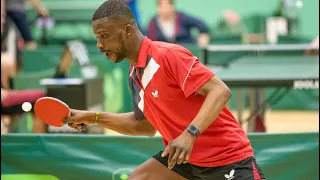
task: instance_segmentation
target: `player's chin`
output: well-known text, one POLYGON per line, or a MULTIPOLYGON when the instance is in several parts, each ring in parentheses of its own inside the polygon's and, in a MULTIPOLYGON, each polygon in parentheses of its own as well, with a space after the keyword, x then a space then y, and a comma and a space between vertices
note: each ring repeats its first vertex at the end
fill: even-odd
POLYGON ((108 58, 109 60, 115 63, 118 63, 124 60, 125 59, 114 59, 108 58))
POLYGON ((124 60, 124 58, 120 58, 116 59, 115 61, 112 62, 117 63, 118 63, 124 60))
POLYGON ((124 60, 125 59, 118 56, 115 54, 110 54, 107 56, 107 60, 108 59, 113 62, 116 63, 118 63, 124 60))

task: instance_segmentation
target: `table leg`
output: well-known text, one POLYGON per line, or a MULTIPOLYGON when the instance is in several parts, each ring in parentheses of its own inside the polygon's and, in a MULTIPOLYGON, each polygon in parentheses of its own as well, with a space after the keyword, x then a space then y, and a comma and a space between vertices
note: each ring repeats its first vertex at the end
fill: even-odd
POLYGON ((238 115, 237 119, 241 126, 243 123, 242 115, 243 111, 243 101, 242 103, 243 97, 242 90, 241 88, 237 88, 236 91, 236 101, 237 113, 237 117, 238 115))
MULTIPOLYGON (((259 105, 261 105, 266 99, 266 88, 262 88, 260 89, 259 98, 260 100, 259 105)), ((260 114, 260 115, 263 121, 264 124, 265 122, 265 113, 268 106, 267 104, 264 109, 263 107, 260 114)))
MULTIPOLYGON (((250 88, 249 91, 249 113, 250 111, 249 115, 253 112, 255 111, 256 107, 256 89, 252 88, 250 88)), ((248 127, 247 132, 255 132, 255 116, 253 116, 249 119, 248 123, 248 127)))

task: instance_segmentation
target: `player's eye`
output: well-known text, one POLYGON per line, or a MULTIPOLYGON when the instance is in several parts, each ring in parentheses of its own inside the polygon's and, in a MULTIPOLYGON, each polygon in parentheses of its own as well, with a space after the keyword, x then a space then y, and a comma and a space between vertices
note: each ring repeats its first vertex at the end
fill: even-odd
POLYGON ((101 38, 107 38, 107 36, 105 35, 101 35, 101 38))

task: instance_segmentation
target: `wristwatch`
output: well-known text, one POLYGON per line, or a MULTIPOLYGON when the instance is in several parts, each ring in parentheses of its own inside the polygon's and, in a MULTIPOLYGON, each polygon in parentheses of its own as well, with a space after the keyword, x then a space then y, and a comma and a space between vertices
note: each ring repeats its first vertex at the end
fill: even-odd
POLYGON ((200 134, 200 132, 198 128, 193 125, 189 125, 187 128, 187 131, 192 134, 196 136, 197 138, 200 134))

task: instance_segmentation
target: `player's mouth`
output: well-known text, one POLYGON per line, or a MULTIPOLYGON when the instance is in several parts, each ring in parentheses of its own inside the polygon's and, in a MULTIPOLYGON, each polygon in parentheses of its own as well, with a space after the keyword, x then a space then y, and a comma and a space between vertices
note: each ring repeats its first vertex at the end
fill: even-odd
POLYGON ((100 52, 101 54, 105 54, 108 59, 110 59, 111 52, 105 51, 106 50, 101 50, 100 52))

